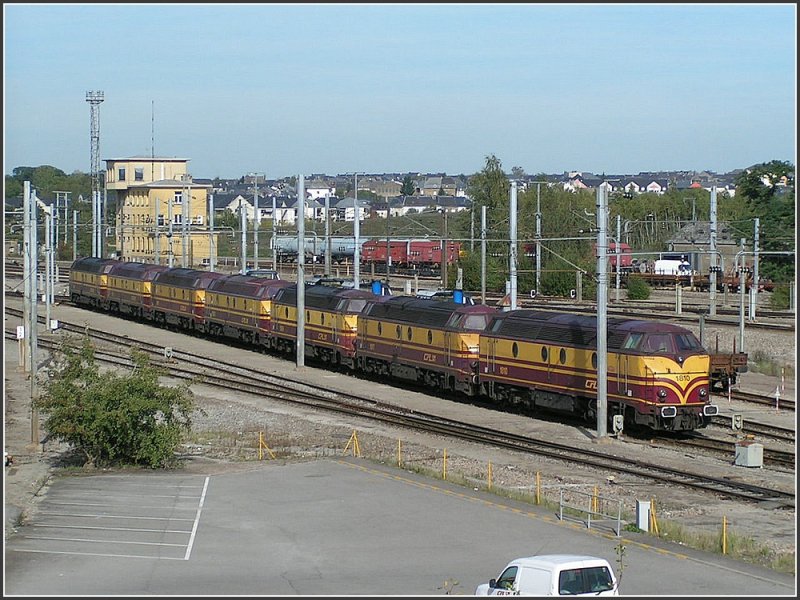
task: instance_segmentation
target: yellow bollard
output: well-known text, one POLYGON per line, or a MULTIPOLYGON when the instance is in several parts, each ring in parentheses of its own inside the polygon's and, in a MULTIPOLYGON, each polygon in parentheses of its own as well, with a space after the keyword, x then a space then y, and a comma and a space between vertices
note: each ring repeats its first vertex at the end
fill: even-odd
POLYGON ((401 441, 399 438, 398 440, 397 457, 397 461, 398 467, 402 468, 401 447, 401 441))
POLYGON ((541 488, 541 479, 540 472, 536 471, 536 503, 538 506, 541 502, 540 496, 541 488))
POLYGON ((650 522, 650 530, 657 536, 661 535, 659 533, 658 526, 655 509, 655 503, 654 499, 651 499, 650 522))
POLYGON ((360 457, 362 456, 360 447, 357 435, 356 430, 354 430, 343 452, 345 455, 352 442, 352 452, 354 457, 360 457))
POLYGON ((727 554, 727 520, 725 515, 723 515, 722 528, 722 554, 725 555, 727 554))
POLYGON ((445 447, 443 454, 443 479, 446 480, 447 476, 447 451, 445 447))
POLYGON ((598 488, 596 485, 593 490, 592 503, 592 511, 595 513, 599 512, 598 511, 598 488))
POLYGON ((492 465, 490 461, 488 464, 488 489, 492 490, 492 465))
POLYGON ((263 460, 263 453, 262 449, 266 448, 272 458, 275 459, 275 455, 274 454, 264 441, 264 432, 259 432, 259 460, 263 460))

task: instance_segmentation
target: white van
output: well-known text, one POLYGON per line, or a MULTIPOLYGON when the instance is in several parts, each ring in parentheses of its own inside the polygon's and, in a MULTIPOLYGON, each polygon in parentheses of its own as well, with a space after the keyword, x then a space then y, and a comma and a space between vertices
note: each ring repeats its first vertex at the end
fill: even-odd
POLYGON ((611 565, 604 559, 592 556, 559 554, 534 556, 515 559, 509 563, 498 577, 478 586, 475 591, 475 596, 501 596, 505 595, 544 596, 584 595, 599 596, 619 596, 618 584, 611 565))

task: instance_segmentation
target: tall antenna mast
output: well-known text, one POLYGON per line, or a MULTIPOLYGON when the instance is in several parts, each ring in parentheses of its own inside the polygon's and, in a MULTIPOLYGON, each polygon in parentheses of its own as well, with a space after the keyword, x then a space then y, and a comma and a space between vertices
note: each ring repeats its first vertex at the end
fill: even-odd
POLYGON ((102 257, 103 253, 101 246, 100 235, 101 213, 100 205, 101 183, 99 149, 100 130, 99 125, 99 106, 104 100, 104 91, 86 91, 86 102, 90 104, 90 139, 91 145, 90 160, 93 220, 93 243, 94 256, 102 257))

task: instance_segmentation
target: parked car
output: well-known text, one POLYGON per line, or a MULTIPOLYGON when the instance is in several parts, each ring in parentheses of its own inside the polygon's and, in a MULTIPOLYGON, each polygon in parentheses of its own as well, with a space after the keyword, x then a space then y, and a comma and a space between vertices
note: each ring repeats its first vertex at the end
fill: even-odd
POLYGON ((479 585, 475 591, 475 596, 497 596, 512 595, 535 596, 563 596, 570 595, 619 596, 618 583, 611 566, 606 559, 584 555, 552 554, 519 558, 510 561, 497 578, 479 585))

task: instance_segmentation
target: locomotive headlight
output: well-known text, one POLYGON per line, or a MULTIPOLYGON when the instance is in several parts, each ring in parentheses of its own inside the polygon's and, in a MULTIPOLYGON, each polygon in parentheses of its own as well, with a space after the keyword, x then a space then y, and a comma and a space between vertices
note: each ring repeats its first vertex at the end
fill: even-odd
POLYGON ((708 394, 707 389, 705 388, 700 388, 698 393, 701 398, 705 398, 708 394))
POLYGON ((469 353, 476 354, 478 354, 480 349, 479 346, 468 346, 468 349, 469 353))
POLYGON ((663 388, 658 390, 658 397, 663 399, 667 397, 667 392, 663 388))

